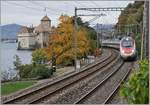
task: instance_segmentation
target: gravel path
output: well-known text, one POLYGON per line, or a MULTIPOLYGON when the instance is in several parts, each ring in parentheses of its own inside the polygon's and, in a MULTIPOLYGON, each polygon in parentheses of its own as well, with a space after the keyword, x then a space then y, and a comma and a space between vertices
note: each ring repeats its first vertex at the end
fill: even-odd
POLYGON ((127 101, 119 96, 119 91, 116 92, 118 93, 116 93, 108 104, 128 104, 127 101))
MULTIPOLYGON (((108 104, 128 104, 126 99, 122 98, 123 97, 120 97, 119 93, 119 89, 114 96, 108 104)), ((140 61, 135 61, 133 65, 132 71, 131 72, 127 79, 124 81, 127 81, 130 75, 136 70, 138 70, 139 67, 138 62, 140 61)))
POLYGON ((131 68, 131 63, 128 63, 128 62, 124 64, 120 70, 119 68, 119 71, 111 78, 99 88, 98 87, 98 91, 97 89, 90 97, 87 97, 89 98, 82 103, 85 104, 85 103, 88 104, 102 104, 104 101, 106 99, 116 86, 121 80, 126 72, 127 72, 127 69, 131 68))

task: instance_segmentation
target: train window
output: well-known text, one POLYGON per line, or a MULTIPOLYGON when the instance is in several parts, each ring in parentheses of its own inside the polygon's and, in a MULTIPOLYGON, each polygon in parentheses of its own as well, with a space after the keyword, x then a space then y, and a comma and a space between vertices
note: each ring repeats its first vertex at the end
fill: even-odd
POLYGON ((123 40, 122 42, 122 46, 125 47, 132 47, 133 45, 133 41, 131 40, 123 40))

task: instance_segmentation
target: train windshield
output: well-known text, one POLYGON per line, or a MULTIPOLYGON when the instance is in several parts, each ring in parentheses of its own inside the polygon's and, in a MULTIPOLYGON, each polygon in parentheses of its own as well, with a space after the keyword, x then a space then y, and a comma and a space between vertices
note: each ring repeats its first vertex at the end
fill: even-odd
POLYGON ((132 47, 133 45, 133 41, 131 40, 123 40, 122 42, 122 46, 125 47, 132 47))

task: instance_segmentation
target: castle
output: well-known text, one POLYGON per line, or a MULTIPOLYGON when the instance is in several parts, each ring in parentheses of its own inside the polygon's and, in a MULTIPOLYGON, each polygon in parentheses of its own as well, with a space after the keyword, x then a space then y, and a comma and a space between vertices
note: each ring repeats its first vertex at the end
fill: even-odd
POLYGON ((52 30, 51 25, 51 21, 47 15, 45 16, 41 19, 41 23, 36 27, 25 27, 27 26, 22 27, 17 36, 18 38, 18 49, 29 49, 42 48, 48 45, 49 39, 49 35, 51 34, 52 30))

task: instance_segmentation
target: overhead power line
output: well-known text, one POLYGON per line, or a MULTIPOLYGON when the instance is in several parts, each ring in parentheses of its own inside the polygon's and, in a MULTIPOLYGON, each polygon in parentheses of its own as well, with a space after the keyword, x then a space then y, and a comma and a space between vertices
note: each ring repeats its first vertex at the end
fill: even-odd
POLYGON ((34 1, 27 1, 39 7, 42 7, 44 9, 45 8, 54 13, 58 15, 56 12, 60 12, 60 10, 51 8, 45 5, 46 4, 42 5, 41 3, 34 1))
POLYGON ((90 11, 120 11, 124 10, 124 7, 110 7, 106 8, 77 8, 77 10, 81 10, 90 11))
MULTIPOLYGON (((19 4, 14 2, 8 2, 7 0, 6 3, 11 5, 14 5, 19 7, 23 7, 23 8, 32 9, 32 10, 38 11, 38 12, 44 12, 44 9, 45 9, 44 7, 40 7, 43 8, 43 9, 40 9, 40 8, 35 8, 30 6, 27 6, 27 5, 22 5, 22 4, 19 4)), ((53 11, 50 11, 54 13, 50 13, 50 14, 53 14, 53 15, 61 15, 56 13, 56 12, 53 11)), ((49 14, 49 13, 48 14, 49 14)))
POLYGON ((24 5, 12 2, 10 2, 6 1, 7 4, 16 5, 14 6, 24 7, 30 9, 34 9, 32 10, 40 11, 38 10, 42 11, 42 9, 31 7, 24 5))
POLYGON ((79 14, 76 16, 105 16, 107 15, 102 13, 100 14, 79 14))

